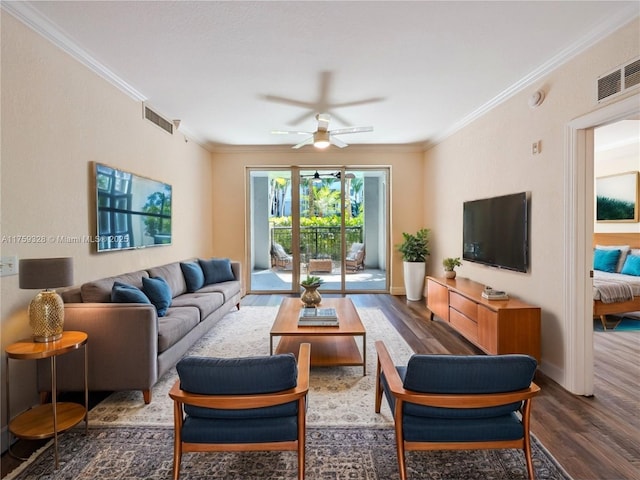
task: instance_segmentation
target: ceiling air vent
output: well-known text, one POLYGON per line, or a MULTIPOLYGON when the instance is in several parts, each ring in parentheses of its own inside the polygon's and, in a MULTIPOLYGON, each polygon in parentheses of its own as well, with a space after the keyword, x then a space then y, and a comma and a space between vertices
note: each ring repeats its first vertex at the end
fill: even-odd
POLYGON ((154 111, 149 108, 148 106, 144 105, 144 117, 148 120, 155 124, 167 132, 173 135, 173 130, 174 126, 171 122, 167 120, 154 111))
POLYGON ((600 102, 613 96, 621 93, 630 88, 640 84, 640 58, 616 68, 615 70, 598 78, 597 85, 597 100, 600 102))

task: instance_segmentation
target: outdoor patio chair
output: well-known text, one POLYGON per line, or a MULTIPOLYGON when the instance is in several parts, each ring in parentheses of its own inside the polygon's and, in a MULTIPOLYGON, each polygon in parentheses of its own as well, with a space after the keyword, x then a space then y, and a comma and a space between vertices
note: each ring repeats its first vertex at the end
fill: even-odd
POLYGON ((413 355, 405 366, 395 366, 383 342, 379 341, 375 344, 378 353, 375 411, 380 412, 383 392, 394 416, 397 455, 401 480, 407 480, 405 450, 449 450, 518 448, 523 450, 529 479, 534 480, 530 441, 530 415, 532 398, 539 393, 539 387, 532 381, 537 367, 537 362, 532 356, 517 354, 495 355, 413 355))
POLYGON ((287 254, 283 247, 279 243, 273 242, 271 249, 271 258, 272 268, 275 267, 283 269, 291 269, 293 265, 293 259, 292 255, 287 254))
POLYGON ((179 378, 169 393, 174 402, 174 447, 173 480, 179 480, 182 452, 289 450, 298 451, 298 479, 303 480, 305 475, 306 398, 309 388, 310 344, 304 343, 299 347, 298 362, 293 354, 236 358, 184 357, 176 366, 179 378))
POLYGON ((365 249, 364 243, 353 243, 347 254, 345 259, 346 269, 349 272, 355 272, 361 269, 364 269, 365 249))

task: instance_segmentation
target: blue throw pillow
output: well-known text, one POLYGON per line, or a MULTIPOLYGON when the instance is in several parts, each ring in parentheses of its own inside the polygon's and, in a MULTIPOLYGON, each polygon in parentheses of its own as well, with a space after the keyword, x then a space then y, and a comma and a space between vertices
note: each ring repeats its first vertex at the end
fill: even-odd
POLYGON ((111 302, 118 303, 142 303, 149 304, 151 303, 148 297, 140 289, 135 286, 116 281, 112 287, 111 296, 111 302))
POLYGON ((205 260, 199 259, 199 263, 204 274, 205 285, 235 280, 231 265, 230 259, 221 259, 213 258, 209 260, 205 260))
POLYGON ((640 276, 640 255, 628 255, 626 259, 623 267, 620 273, 627 275, 640 276))
POLYGON ((621 251, 617 249, 608 250, 600 249, 595 249, 594 254, 594 269, 606 272, 615 273, 616 271, 616 266, 621 253, 621 251))
POLYGON ((181 268, 184 276, 188 292, 192 293, 198 290, 203 287, 205 283, 205 279, 203 271, 199 263, 193 262, 189 262, 187 263, 180 263, 181 268))
POLYGON ((148 296, 150 301, 156 308, 158 316, 161 317, 165 316, 168 308, 171 304, 172 296, 171 290, 167 282, 162 277, 146 278, 142 277, 143 288, 143 292, 148 296))

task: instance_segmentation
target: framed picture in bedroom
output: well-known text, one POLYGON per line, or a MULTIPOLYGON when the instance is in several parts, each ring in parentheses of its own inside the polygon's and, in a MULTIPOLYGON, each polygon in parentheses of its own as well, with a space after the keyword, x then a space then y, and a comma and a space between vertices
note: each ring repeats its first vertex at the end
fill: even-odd
POLYGON ((639 222, 639 182, 640 172, 636 171, 622 173, 600 177, 596 178, 596 220, 599 222, 639 222))

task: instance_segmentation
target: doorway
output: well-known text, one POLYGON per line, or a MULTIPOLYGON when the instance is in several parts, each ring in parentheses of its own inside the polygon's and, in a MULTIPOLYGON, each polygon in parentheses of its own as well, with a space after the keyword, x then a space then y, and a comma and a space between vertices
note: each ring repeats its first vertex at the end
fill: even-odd
POLYGON ((591 318, 593 301, 592 290, 592 281, 589 274, 592 266, 592 248, 594 204, 594 129, 600 126, 629 118, 637 118, 640 113, 640 95, 635 95, 602 108, 570 122, 567 127, 568 147, 565 166, 565 242, 567 254, 565 258, 564 273, 564 284, 568 286, 564 304, 565 332, 567 332, 567 347, 565 354, 566 388, 573 393, 588 396, 593 395, 594 371, 593 328, 591 322, 585 322, 585 318, 591 318))
POLYGON ((299 293, 299 282, 307 276, 318 276, 322 282, 320 290, 326 293, 389 293, 389 276, 387 267, 389 259, 389 168, 297 166, 282 168, 252 167, 247 169, 247 229, 249 240, 248 264, 250 269, 248 293, 299 293))

